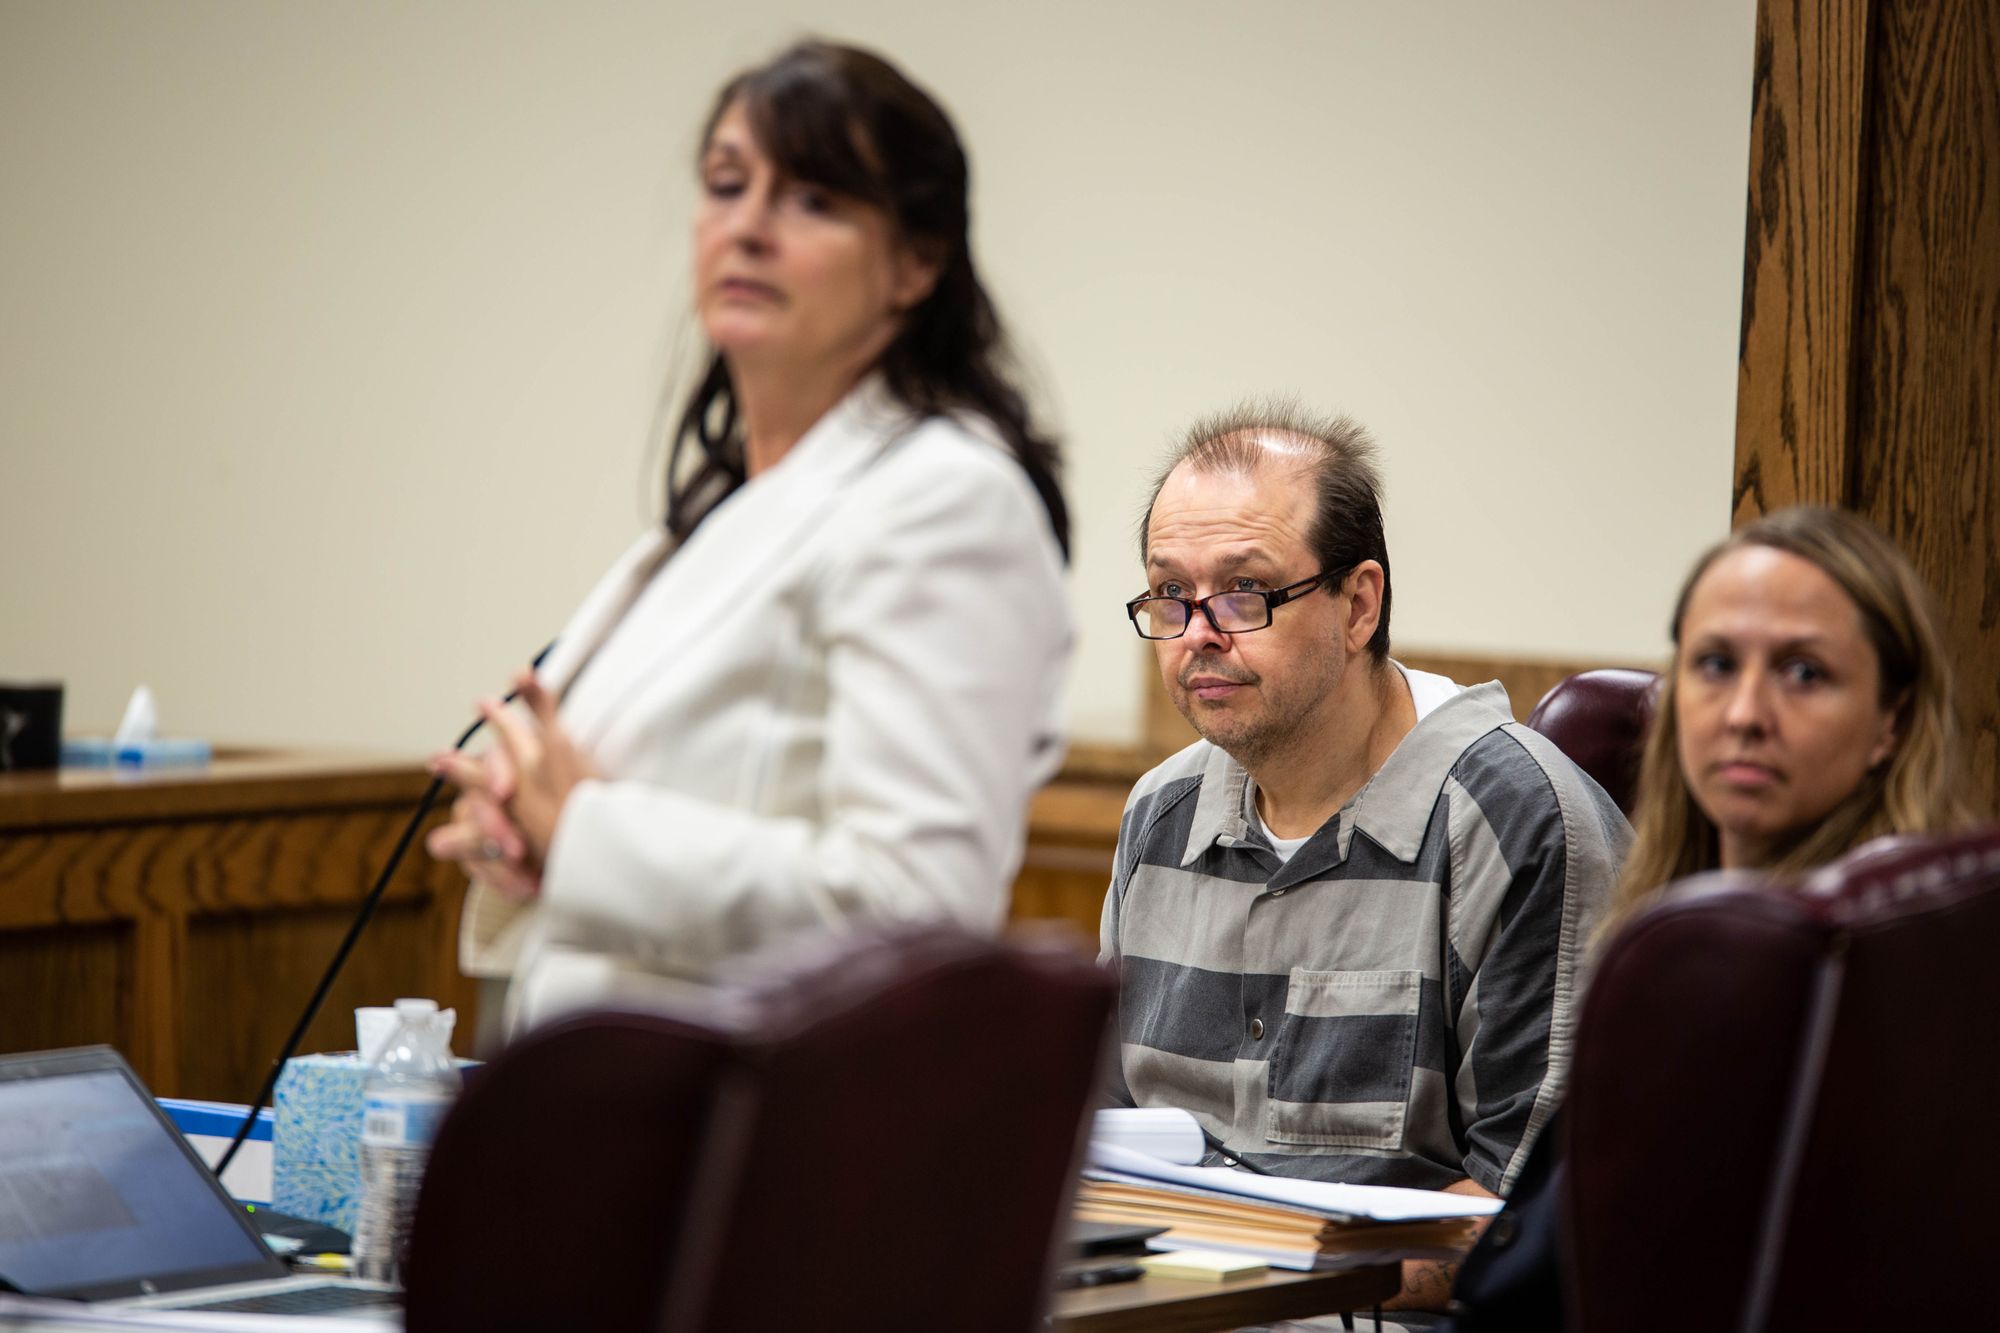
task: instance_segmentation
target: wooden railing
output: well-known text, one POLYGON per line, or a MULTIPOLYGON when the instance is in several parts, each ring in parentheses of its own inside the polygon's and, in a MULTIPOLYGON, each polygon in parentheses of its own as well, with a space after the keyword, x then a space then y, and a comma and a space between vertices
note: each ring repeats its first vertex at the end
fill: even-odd
MULTIPOLYGON (((90 770, 0 775, 0 1051, 106 1042, 120 1049, 157 1094, 248 1100, 408 818, 428 778, 415 762, 320 754, 224 754, 205 770, 137 774, 90 770)), ((455 967, 455 929, 464 878, 415 850, 400 870, 359 949, 307 1037, 307 1051, 353 1047, 352 1008, 422 994, 460 1008, 460 1031, 469 1031, 475 995, 455 967)))

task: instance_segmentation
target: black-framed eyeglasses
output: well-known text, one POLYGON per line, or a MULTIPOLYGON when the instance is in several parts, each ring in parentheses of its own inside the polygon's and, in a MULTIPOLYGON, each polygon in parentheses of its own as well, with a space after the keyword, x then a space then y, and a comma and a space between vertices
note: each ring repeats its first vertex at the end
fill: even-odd
POLYGON ((1217 593, 1200 599, 1144 595, 1127 602, 1127 613, 1140 637, 1150 640, 1170 640, 1184 635, 1198 609, 1217 632, 1230 634, 1250 632, 1270 626, 1274 608, 1306 595, 1329 580, 1338 580, 1351 571, 1350 567, 1325 571, 1285 587, 1272 590, 1234 590, 1217 593))

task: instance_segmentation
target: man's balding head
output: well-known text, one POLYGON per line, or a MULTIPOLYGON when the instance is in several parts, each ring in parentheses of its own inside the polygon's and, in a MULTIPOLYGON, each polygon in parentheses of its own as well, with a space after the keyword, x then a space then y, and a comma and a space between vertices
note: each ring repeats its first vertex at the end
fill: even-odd
POLYGON ((1371 659, 1385 663, 1389 650, 1390 580, 1373 440, 1362 426, 1343 415, 1324 416, 1308 412, 1290 400, 1247 402, 1196 422, 1185 432, 1156 475, 1138 530, 1142 562, 1148 557, 1148 534, 1155 502, 1169 477, 1183 467, 1209 473, 1249 473, 1268 466, 1295 470, 1299 485, 1312 487, 1316 500, 1308 540, 1323 570, 1343 570, 1370 559, 1382 566, 1382 592, 1378 627, 1367 645, 1371 659))

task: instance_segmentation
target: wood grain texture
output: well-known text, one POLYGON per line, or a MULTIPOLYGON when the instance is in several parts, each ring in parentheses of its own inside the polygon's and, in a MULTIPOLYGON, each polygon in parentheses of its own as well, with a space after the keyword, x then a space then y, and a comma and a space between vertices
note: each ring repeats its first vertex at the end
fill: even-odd
POLYGON ((1846 502, 1894 536, 1936 593, 1945 636, 1955 656, 1975 799, 1989 817, 2000 811, 2000 488, 2000 8, 1985 0, 1883 4, 1873 44, 1868 114, 1871 178, 1868 240, 1859 281, 1861 374, 1856 401, 1857 457, 1846 502))
MULTIPOLYGON (((272 756, 218 762, 213 770, 151 775, 9 774, 0 780, 0 1045, 14 1051, 103 1041, 119 1048, 157 1093, 244 1100, 253 1093, 361 899, 378 874, 428 779, 415 763, 272 756)), ((351 1047, 353 1006, 424 994, 458 1007, 470 1031, 476 992, 457 972, 453 934, 464 878, 416 849, 406 860, 308 1040, 307 1050, 351 1047)))
MULTIPOLYGON (((188 1095, 238 1101, 247 1100, 295 1021, 300 1008, 347 928, 352 913, 345 908, 270 912, 240 912, 196 918, 189 927, 184 986, 173 1026, 184 1035, 177 1067, 188 1095), (238 977, 253 981, 252 992, 264 1002, 244 1005, 245 987, 237 986, 220 995, 206 981, 238 977)), ((410 960, 425 957, 432 947, 423 903, 404 899, 383 904, 369 924, 364 946, 355 950, 305 1039, 304 1051, 349 1050, 354 1045, 353 1009, 365 1005, 386 1006, 405 993, 434 994, 432 988, 414 992, 410 960)), ((453 1003, 449 994, 435 996, 448 1008, 453 1003)))
POLYGON ((1870 0, 1762 0, 1758 12, 1754 53, 1750 172, 1740 350, 1733 512, 1739 522, 1772 509, 1841 492, 1845 486, 1853 428, 1857 264, 1865 200, 1864 117, 1868 72, 1870 0))
POLYGON ((1399 660, 1415 669, 1437 673, 1468 685, 1498 680, 1506 690, 1515 719, 1525 721, 1545 694, 1566 677, 1584 671, 1608 667, 1637 667, 1648 670, 1658 670, 1661 662, 1638 663, 1621 660, 1558 660, 1502 655, 1449 654, 1420 651, 1399 655, 1399 660))
POLYGON ((135 770, 78 768, 36 773, 0 773, 0 830, 265 812, 374 804, 415 803, 428 783, 428 774, 409 761, 364 755, 236 750, 219 751, 210 766, 189 769, 135 770))
POLYGON ((1094 746, 1077 768, 1069 767, 1037 795, 1032 803, 1023 865, 1013 885, 1011 915, 1015 920, 1057 920, 1075 926, 1087 948, 1095 946, 1104 894, 1110 882, 1122 808, 1131 788, 1153 761, 1147 753, 1136 749, 1118 750, 1094 746))
MULTIPOLYGON (((1056 1292, 1049 1314, 1048 1325, 1059 1333, 1195 1333, 1366 1309, 1393 1296, 1402 1284, 1401 1266, 1393 1263, 1352 1269, 1299 1273, 1277 1269, 1223 1283, 1147 1275, 1136 1281, 1056 1292)), ((1365 1329, 1372 1325, 1365 1315, 1354 1320, 1354 1327, 1365 1329)), ((1314 1322, 1332 1327, 1334 1319, 1314 1322)))
POLYGON ((1822 5, 1764 0, 1759 9, 1734 508, 1737 523, 1789 502, 1827 502, 1863 513, 1897 540, 1937 596, 1967 729, 1972 800, 1988 817, 2000 811, 2000 389, 2000 9, 1987 0, 1852 0, 1822 5))
POLYGON ((89 927, 0 931, 0 1052, 52 1049, 103 1041, 126 1021, 128 997, 117 980, 128 973, 123 961, 129 929, 116 923, 89 927))

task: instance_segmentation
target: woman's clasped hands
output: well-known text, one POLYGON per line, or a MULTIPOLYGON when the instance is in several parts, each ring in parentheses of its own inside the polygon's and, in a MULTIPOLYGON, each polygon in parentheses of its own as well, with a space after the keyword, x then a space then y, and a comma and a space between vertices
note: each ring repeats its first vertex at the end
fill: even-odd
POLYGON ((540 892, 542 869, 564 806, 577 784, 599 773, 558 720, 556 702, 529 669, 522 672, 513 682, 520 711, 490 697, 479 701, 478 710, 497 735, 498 743, 480 756, 449 750, 433 757, 429 770, 460 789, 448 822, 429 833, 425 846, 435 858, 462 863, 470 873, 508 896, 526 899, 540 892))

